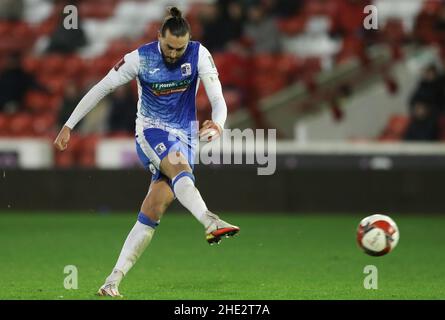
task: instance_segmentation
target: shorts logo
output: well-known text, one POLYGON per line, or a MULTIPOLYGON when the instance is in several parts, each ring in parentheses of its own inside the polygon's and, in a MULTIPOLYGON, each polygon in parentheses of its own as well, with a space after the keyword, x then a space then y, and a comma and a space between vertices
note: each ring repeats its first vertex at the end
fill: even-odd
POLYGON ((190 76, 192 74, 191 65, 190 63, 185 63, 181 65, 181 73, 183 77, 190 76))
POLYGON ((164 144, 163 143, 159 143, 159 144, 154 147, 156 148, 154 148, 156 152, 160 155, 167 150, 166 149, 166 148, 164 144))
POLYGON ((155 166, 151 163, 149 165, 149 169, 150 171, 153 175, 156 174, 156 170, 155 166))

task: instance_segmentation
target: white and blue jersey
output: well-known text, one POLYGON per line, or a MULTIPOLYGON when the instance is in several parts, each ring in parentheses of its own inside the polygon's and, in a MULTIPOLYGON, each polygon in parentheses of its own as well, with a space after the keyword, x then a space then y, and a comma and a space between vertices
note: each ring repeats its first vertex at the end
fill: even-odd
POLYGON ((144 45, 124 56, 103 79, 90 90, 80 102, 65 125, 72 129, 103 97, 111 92, 117 87, 126 83, 133 79, 137 80, 139 98, 137 107, 136 128, 136 147, 139 157, 145 168, 150 169, 155 181, 161 177, 159 166, 163 158, 173 151, 181 151, 193 169, 196 142, 199 129, 197 123, 195 100, 200 80, 202 80, 212 106, 212 120, 222 128, 226 119, 227 111, 216 67, 208 50, 198 42, 190 40, 184 53, 173 65, 167 65, 164 61, 158 40, 144 45))
POLYGON ((140 65, 137 79, 139 91, 138 113, 138 117, 154 124, 163 124, 172 128, 180 131, 184 134, 188 134, 192 133, 192 124, 196 119, 195 97, 199 82, 198 73, 198 57, 200 45, 198 42, 190 41, 182 57, 171 67, 166 65, 160 52, 159 43, 155 42, 142 46, 138 50, 140 65))

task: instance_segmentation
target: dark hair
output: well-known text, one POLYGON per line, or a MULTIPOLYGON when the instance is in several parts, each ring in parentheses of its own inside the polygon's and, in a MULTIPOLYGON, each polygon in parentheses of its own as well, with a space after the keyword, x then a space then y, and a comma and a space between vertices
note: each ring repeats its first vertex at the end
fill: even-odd
POLYGON ((177 37, 181 37, 187 35, 185 34, 190 33, 190 26, 187 20, 182 17, 182 13, 176 6, 167 8, 169 15, 165 19, 161 27, 160 31, 162 36, 165 38, 166 30, 169 30, 171 34, 177 37))

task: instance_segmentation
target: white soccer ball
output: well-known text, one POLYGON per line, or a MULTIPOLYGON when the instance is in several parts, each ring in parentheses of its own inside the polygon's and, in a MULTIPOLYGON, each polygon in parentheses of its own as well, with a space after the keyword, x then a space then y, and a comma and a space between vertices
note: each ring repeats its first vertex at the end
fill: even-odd
POLYGON ((396 246, 399 240, 400 235, 398 227, 392 218, 388 216, 380 214, 374 214, 363 219, 359 224, 357 231, 357 241, 360 248, 367 254, 373 256, 382 256, 392 251, 396 246))

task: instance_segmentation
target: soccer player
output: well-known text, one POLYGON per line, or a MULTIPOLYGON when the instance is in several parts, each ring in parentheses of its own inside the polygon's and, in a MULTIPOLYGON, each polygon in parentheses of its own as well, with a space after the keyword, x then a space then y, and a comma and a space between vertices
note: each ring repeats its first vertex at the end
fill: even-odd
POLYGON ((118 287, 122 279, 135 263, 150 242, 163 214, 175 198, 204 226, 207 242, 211 244, 220 242, 221 238, 235 235, 241 229, 222 220, 208 209, 195 185, 193 166, 197 137, 207 137, 212 140, 220 136, 224 127, 227 114, 227 109, 217 71, 211 56, 207 49, 198 42, 190 40, 190 27, 178 8, 171 7, 158 34, 158 41, 148 43, 125 55, 104 78, 91 89, 80 101, 54 141, 55 147, 61 151, 67 149, 71 130, 99 101, 117 87, 137 78, 139 100, 137 105, 136 132, 135 136, 137 153, 144 167, 153 173, 148 192, 143 202, 136 222, 126 239, 115 266, 103 285, 98 291, 98 295, 121 296, 118 287), (195 95, 201 79, 212 107, 212 120, 206 120, 200 130, 196 123, 195 95))

